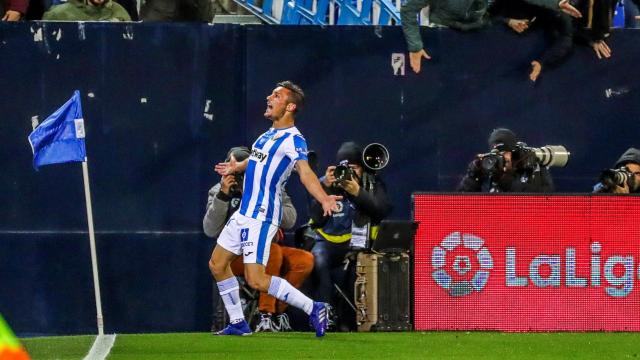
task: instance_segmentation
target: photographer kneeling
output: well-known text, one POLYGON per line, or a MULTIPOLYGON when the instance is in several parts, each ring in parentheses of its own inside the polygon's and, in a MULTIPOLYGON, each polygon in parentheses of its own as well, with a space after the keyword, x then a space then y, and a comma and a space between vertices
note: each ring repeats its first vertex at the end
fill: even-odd
POLYGON ((608 169, 603 171, 600 176, 600 182, 594 186, 593 193, 612 193, 619 194, 640 193, 640 150, 635 148, 631 147, 622 155, 614 165, 612 169, 608 169))
POLYGON ((517 141, 516 136, 511 130, 504 128, 497 128, 491 133, 488 140, 490 152, 485 154, 480 154, 470 163, 466 174, 456 189, 463 192, 515 192, 548 193, 554 191, 554 186, 548 168, 552 166, 565 166, 568 160, 569 152, 562 146, 549 145, 539 148, 528 147, 523 143, 517 141))
MULTIPOLYGON (((343 199, 338 202, 339 210, 330 216, 323 216, 322 206, 315 199, 310 206, 311 225, 315 230, 315 244, 312 250, 315 259, 314 272, 317 285, 317 298, 321 301, 340 305, 336 310, 340 323, 340 329, 355 329, 355 314, 349 306, 343 306, 343 301, 336 302, 333 298, 334 282, 348 298, 352 299, 355 276, 353 268, 349 269, 349 260, 345 257, 355 248, 365 248, 371 240, 375 240, 377 233, 377 225, 391 212, 391 206, 387 197, 385 185, 374 172, 386 166, 386 158, 381 166, 369 163, 365 166, 362 148, 354 142, 344 142, 337 153, 338 166, 328 166, 324 177, 320 179, 327 194, 342 195, 343 199)), ((380 144, 372 144, 367 149, 373 146, 386 151, 380 144)))

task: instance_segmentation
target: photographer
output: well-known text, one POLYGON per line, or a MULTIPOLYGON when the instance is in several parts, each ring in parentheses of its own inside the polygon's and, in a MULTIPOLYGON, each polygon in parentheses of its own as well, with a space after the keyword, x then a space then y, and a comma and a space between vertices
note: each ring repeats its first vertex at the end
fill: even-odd
POLYGON ((640 193, 640 150, 631 147, 622 155, 614 165, 612 169, 604 170, 601 174, 599 183, 594 186, 593 193, 610 193, 619 194, 640 193))
MULTIPOLYGON (((296 221, 297 213, 289 196, 283 190, 282 195, 282 217, 279 230, 270 245, 270 255, 266 265, 266 273, 270 275, 281 276, 298 289, 313 270, 313 256, 310 252, 278 244, 285 238, 282 229, 289 229, 293 227, 296 221)), ((221 181, 209 190, 207 206, 207 210, 203 220, 203 229, 207 236, 217 239, 226 223, 234 212, 239 208, 242 195, 243 174, 230 174, 222 176, 221 181)), ((260 293, 258 308, 261 315, 260 322, 256 327, 255 332, 261 332, 291 331, 291 327, 286 312, 287 304, 279 301, 266 293, 260 293)), ((249 148, 244 147, 235 147, 229 150, 226 161, 233 159, 237 161, 242 161, 250 156, 249 148)), ((231 264, 232 273, 236 276, 244 276, 244 266, 242 257, 238 257, 231 264)), ((218 291, 214 288, 214 296, 218 296, 218 291)))
POLYGON ((489 137, 488 141, 490 152, 486 154, 480 154, 470 163, 466 174, 458 186, 457 190, 463 192, 519 192, 546 193, 554 191, 554 186, 546 164, 540 164, 531 148, 527 148, 517 141, 516 135, 510 130, 505 128, 499 128, 493 130, 489 137))
MULTIPOLYGON (((315 200, 310 206, 311 225, 315 230, 315 244, 312 250, 315 260, 315 271, 317 283, 317 296, 320 300, 334 304, 332 297, 335 283, 350 299, 353 292, 353 275, 347 277, 349 261, 345 258, 354 246, 365 246, 370 240, 375 240, 377 233, 377 225, 391 212, 391 206, 387 197, 385 185, 370 169, 365 168, 361 146, 353 142, 344 142, 339 149, 336 158, 339 165, 348 166, 349 172, 331 165, 327 168, 325 176, 320 179, 327 194, 343 195, 343 199, 339 203, 339 210, 329 216, 323 216, 322 206, 315 200)), ((344 320, 341 324, 342 328, 353 328, 355 321, 355 315, 351 309, 345 306, 337 309, 338 316, 344 320)))

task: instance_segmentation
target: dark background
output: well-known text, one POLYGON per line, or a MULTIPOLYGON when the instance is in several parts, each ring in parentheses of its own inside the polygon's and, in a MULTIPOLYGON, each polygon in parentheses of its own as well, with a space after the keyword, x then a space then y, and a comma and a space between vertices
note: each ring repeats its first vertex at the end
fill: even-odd
MULTIPOLYGON (((276 82, 289 79, 300 84, 307 94, 306 108, 296 123, 320 158, 321 171, 334 162, 335 152, 342 141, 379 142, 387 146, 392 156, 389 166, 382 172, 394 205, 393 218, 410 218, 412 191, 452 191, 474 154, 487 151, 486 138, 493 127, 508 126, 530 145, 563 144, 573 153, 567 168, 551 170, 559 192, 589 192, 600 170, 610 166, 626 148, 638 144, 640 31, 616 31, 608 41, 614 53, 610 60, 598 60, 590 48, 577 48, 563 67, 546 69, 536 85, 528 81, 529 63, 545 44, 542 34, 519 36, 499 27, 473 33, 424 29, 425 44, 433 59, 423 64, 423 73, 414 75, 406 64, 406 76, 395 76, 391 64, 391 54, 406 51, 400 27, 297 27, 178 24, 33 23, 0 24, 0 145, 2 149, 0 187, 0 311, 19 335, 95 333, 95 310, 80 163, 49 166, 34 172, 28 138, 34 115, 41 122, 78 89, 82 93, 106 332, 203 331, 210 327, 212 281, 206 264, 214 243, 203 235, 201 227, 208 188, 218 180, 212 169, 230 147, 250 143, 271 125, 262 117, 267 97, 276 82)), ((299 213, 299 223, 306 221, 306 196, 295 174, 288 185, 299 213)))

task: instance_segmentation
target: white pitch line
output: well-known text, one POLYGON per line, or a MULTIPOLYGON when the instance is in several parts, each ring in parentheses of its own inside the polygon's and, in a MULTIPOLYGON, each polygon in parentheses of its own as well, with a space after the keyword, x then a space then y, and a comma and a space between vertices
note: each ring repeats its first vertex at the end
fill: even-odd
POLYGON ((114 343, 116 338, 116 334, 111 335, 98 335, 95 340, 92 347, 87 355, 83 360, 104 360, 108 355, 114 343))

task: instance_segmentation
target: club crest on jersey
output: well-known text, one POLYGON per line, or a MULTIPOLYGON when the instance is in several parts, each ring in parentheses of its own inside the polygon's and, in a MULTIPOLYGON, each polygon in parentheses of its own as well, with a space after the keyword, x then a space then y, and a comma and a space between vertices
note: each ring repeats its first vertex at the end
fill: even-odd
POLYGON ((268 155, 267 153, 264 153, 254 148, 255 149, 252 149, 251 157, 260 162, 262 162, 267 159, 268 155))

